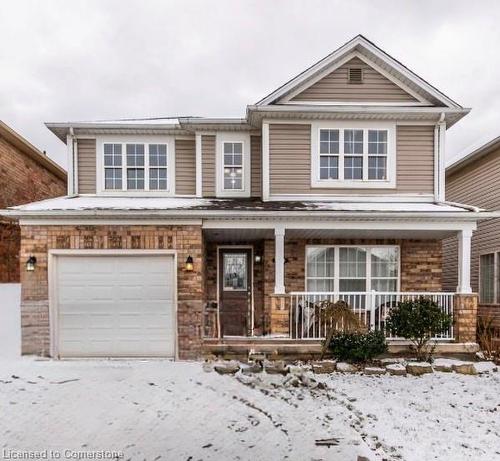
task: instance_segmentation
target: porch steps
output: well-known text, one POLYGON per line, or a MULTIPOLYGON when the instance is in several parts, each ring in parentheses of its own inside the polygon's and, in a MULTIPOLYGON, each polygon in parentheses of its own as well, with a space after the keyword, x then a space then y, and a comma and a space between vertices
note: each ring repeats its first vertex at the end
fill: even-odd
POLYGON ((203 346, 205 353, 228 358, 233 358, 255 360, 260 360, 263 358, 278 359, 285 358, 291 360, 295 359, 310 360, 318 358, 321 354, 321 341, 310 341, 276 338, 271 339, 261 338, 227 338, 213 339, 203 339, 203 346))

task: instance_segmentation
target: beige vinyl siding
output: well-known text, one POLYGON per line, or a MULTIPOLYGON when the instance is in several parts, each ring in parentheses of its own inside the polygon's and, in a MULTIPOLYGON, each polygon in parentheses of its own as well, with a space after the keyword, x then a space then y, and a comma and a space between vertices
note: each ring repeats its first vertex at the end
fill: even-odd
POLYGON ((270 124, 270 188, 271 194, 332 194, 336 195, 353 194, 375 195, 386 194, 433 194, 434 168, 434 126, 403 126, 397 127, 397 178, 396 189, 373 189, 311 188, 311 126, 307 124, 270 124))
POLYGON ((176 195, 196 195, 196 153, 195 138, 192 139, 179 139, 175 141, 175 191, 176 195))
POLYGON ((216 193, 215 183, 216 163, 216 137, 213 135, 203 135, 201 140, 202 146, 202 193, 203 197, 215 197, 216 193))
POLYGON ((85 194, 96 194, 96 139, 77 139, 77 147, 78 189, 78 193, 85 194))
POLYGON ((261 136, 251 136, 251 197, 261 197, 262 170, 261 167, 261 136))
POLYGON ((403 193, 417 193, 434 194, 434 126, 397 126, 397 191, 403 193))
MULTIPOLYGON (((450 201, 472 205, 491 210, 500 210, 500 148, 446 177, 446 199, 450 201)), ((500 251, 500 218, 479 222, 477 230, 473 233, 472 242, 471 269, 471 283, 474 293, 479 291, 479 258, 481 254, 490 253, 500 251)), ((457 241, 454 237, 443 241, 446 281, 446 288, 455 290, 457 283, 457 241)))
POLYGON ((366 101, 387 102, 416 101, 416 99, 390 80, 358 58, 354 58, 349 61, 294 97, 291 101, 344 101, 361 102, 366 101), (354 84, 348 83, 348 71, 349 67, 361 67, 363 72, 363 82, 360 84, 354 84))

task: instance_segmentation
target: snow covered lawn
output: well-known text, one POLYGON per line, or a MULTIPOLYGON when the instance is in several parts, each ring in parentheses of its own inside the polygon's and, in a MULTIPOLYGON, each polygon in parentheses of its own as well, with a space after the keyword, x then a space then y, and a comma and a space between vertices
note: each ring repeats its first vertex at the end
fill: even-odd
POLYGON ((362 455, 369 459, 440 460, 491 460, 500 457, 500 373, 470 376, 447 373, 433 373, 422 377, 370 376, 352 374, 314 375, 326 385, 324 389, 284 386, 285 377, 260 374, 255 377, 233 377, 204 372, 201 364, 161 361, 38 361, 30 358, 14 361, 0 361, 0 450, 54 450, 62 454, 61 459, 76 452, 90 453, 96 450, 115 450, 123 453, 124 459, 169 460, 355 460, 362 455), (315 439, 338 439, 337 446, 316 446, 315 439))

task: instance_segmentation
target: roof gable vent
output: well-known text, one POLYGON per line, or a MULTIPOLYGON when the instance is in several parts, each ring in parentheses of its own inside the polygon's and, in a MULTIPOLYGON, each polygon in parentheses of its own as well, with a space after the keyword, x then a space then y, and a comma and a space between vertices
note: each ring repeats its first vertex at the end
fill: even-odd
POLYGON ((363 73, 361 68, 357 67, 352 67, 348 69, 348 82, 352 84, 361 84, 363 81, 363 73))

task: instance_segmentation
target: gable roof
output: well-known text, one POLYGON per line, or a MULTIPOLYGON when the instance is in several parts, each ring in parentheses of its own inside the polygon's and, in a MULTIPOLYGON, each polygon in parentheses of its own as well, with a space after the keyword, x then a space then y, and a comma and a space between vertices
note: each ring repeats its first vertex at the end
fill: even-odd
POLYGON ((403 89, 399 83, 395 81, 393 77, 384 75, 384 71, 378 71, 359 53, 350 53, 341 62, 337 64, 335 69, 326 74, 303 90, 295 91, 286 98, 288 102, 323 102, 338 103, 345 102, 349 103, 356 102, 387 104, 407 105, 417 103, 422 104, 426 103, 417 93, 410 94, 410 90, 403 89), (362 82, 356 85, 349 82, 349 73, 352 68, 361 69, 362 82))
POLYGON ((41 166, 51 172, 59 178, 65 181, 67 180, 67 174, 65 170, 47 156, 46 153, 42 152, 23 137, 2 121, 0 119, 0 137, 3 138, 12 145, 18 149, 41 166))
POLYGON ((487 142, 476 143, 459 154, 446 165, 446 174, 450 175, 454 173, 496 150, 496 149, 500 149, 500 136, 497 136, 487 142))
POLYGON ((400 62, 385 52, 362 35, 358 35, 327 56, 311 66, 256 103, 255 106, 264 106, 285 101, 305 88, 311 85, 341 65, 353 56, 357 56, 364 60, 377 70, 382 72, 385 76, 396 81, 406 91, 425 105, 438 106, 457 109, 463 109, 463 107, 413 72, 400 62))

